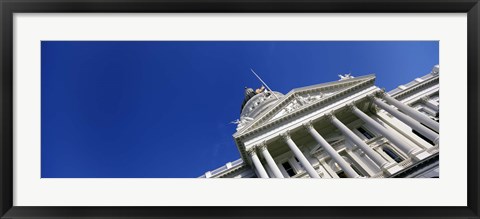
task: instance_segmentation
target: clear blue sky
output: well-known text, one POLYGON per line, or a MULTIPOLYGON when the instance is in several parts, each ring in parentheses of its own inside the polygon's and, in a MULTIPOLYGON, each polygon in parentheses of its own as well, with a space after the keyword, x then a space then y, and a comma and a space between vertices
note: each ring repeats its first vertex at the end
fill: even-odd
POLYGON ((86 42, 82 41, 46 41, 41 44, 41 174, 43 178, 174 178, 197 177, 240 157, 232 137, 236 126, 229 123, 238 118, 244 94, 244 86, 258 88, 261 84, 250 72, 250 68, 255 69, 271 88, 285 94, 294 88, 338 80, 338 74, 351 72, 354 77, 374 73, 377 77, 376 84, 389 90, 430 72, 433 66, 439 63, 439 45, 437 41, 411 42, 278 42, 274 41, 250 42, 210 41, 205 42, 131 41, 127 42, 117 41, 86 42))

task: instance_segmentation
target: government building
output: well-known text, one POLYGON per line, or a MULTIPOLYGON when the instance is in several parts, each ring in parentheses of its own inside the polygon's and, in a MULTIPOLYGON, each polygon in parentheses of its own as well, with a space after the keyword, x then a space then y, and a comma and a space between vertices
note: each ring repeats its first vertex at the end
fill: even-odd
POLYGON ((219 168, 207 172, 200 178, 439 178, 439 66, 435 65, 431 72, 393 90, 386 92, 375 85, 375 74, 356 77, 348 75, 339 75, 341 80, 294 89, 286 94, 260 88, 255 91, 250 88, 245 88, 245 96, 236 130, 233 137, 241 157, 237 160, 230 162, 219 168))

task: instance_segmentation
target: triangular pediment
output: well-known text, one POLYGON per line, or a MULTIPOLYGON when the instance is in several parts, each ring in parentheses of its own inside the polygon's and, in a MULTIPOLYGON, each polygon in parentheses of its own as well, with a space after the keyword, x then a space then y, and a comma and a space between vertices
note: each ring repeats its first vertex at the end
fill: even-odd
POLYGON ((304 87, 298 88, 292 90, 280 99, 277 103, 249 122, 241 129, 236 132, 234 136, 239 136, 258 128, 269 123, 274 123, 287 117, 291 117, 291 115, 320 103, 329 98, 346 95, 350 92, 354 92, 354 88, 367 85, 374 85, 375 75, 367 75, 360 77, 347 79, 304 87))

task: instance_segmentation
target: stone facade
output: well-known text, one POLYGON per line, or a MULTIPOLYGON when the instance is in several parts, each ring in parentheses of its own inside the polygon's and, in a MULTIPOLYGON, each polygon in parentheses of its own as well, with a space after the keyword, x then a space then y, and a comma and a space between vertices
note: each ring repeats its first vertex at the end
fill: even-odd
POLYGON ((206 172, 201 178, 376 178, 399 177, 434 178, 439 176, 439 68, 437 64, 428 75, 416 79, 389 92, 385 92, 374 84, 376 75, 369 75, 358 77, 344 76, 338 81, 294 89, 285 95, 266 91, 251 97, 242 109, 236 132, 233 136, 241 157, 215 170, 206 172))

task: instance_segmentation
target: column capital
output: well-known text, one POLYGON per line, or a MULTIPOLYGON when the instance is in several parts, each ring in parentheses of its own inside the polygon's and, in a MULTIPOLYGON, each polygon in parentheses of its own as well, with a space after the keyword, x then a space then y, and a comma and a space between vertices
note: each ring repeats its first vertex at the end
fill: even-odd
POLYGON ((377 97, 382 98, 386 95, 387 95, 384 88, 382 88, 382 89, 376 92, 375 95, 377 97))
POLYGON ((354 103, 350 103, 346 105, 349 112, 353 112, 356 108, 357 110, 357 108, 354 103))
POLYGON ((309 129, 313 129, 312 121, 308 121, 308 122, 303 123, 304 128, 308 130, 309 129))
POLYGON ((367 95, 367 99, 371 101, 375 100, 377 97, 375 93, 373 94, 369 94, 367 95))
POLYGON ((326 113, 325 116, 327 120, 331 122, 334 118, 337 118, 331 113, 326 113))
POLYGON ((377 114, 379 112, 380 108, 376 105, 375 101, 380 101, 382 100, 378 100, 378 96, 377 98, 375 94, 370 94, 366 96, 368 97, 366 98, 368 98, 370 102, 371 101, 369 108, 368 108, 370 112, 374 113, 372 114, 377 114))
POLYGON ((286 141, 291 139, 290 133, 291 132, 287 131, 279 135, 286 141))
POLYGON ((255 146, 258 148, 259 148, 260 151, 267 150, 267 146, 266 141, 262 141, 262 142, 255 146))
POLYGON ((250 156, 255 156, 256 154, 256 146, 255 146, 251 147, 251 148, 247 150, 247 154, 250 156))
POLYGON ((376 114, 380 111, 380 109, 377 105, 373 104, 372 103, 370 108, 369 106, 369 109, 371 113, 376 114))

